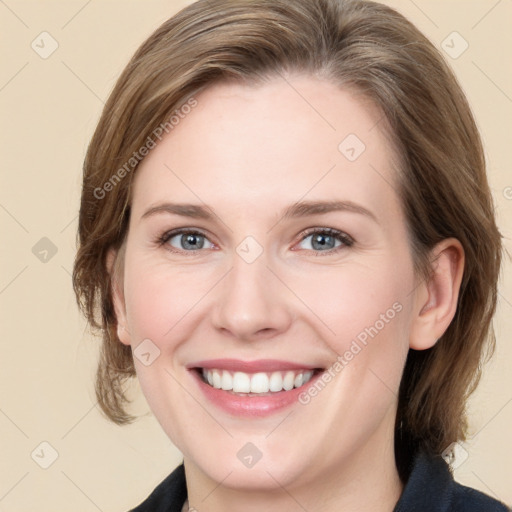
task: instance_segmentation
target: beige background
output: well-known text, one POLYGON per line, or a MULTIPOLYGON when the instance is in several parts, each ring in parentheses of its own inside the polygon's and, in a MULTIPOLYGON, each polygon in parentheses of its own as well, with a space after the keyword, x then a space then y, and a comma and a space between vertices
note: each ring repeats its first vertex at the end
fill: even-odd
MULTIPOLYGON (((0 214, 2 237, 0 285, 1 328, 0 417, 0 511, 126 511, 147 496, 154 486, 180 462, 180 455, 149 413, 132 426, 118 427, 104 420, 95 405, 92 383, 98 342, 88 333, 75 305, 70 278, 75 249, 75 237, 82 159, 103 105, 116 79, 133 52, 158 25, 190 1, 108 1, 104 0, 42 1, 0 0, 3 64, 0 70, 0 103, 2 112, 0 214), (48 36, 37 37, 46 30, 60 45, 46 60, 30 47, 33 40, 40 53, 52 48, 48 36), (48 442, 59 455, 46 470, 39 466, 52 462, 52 449, 41 442, 48 442)), ((386 0, 410 18, 438 45, 456 30, 470 46, 456 59, 447 56, 461 81, 473 107, 484 138, 489 164, 489 175, 502 232, 509 250, 512 225, 512 175, 510 168, 512 121, 512 30, 512 4, 510 0, 449 1, 386 0)), ((512 504, 512 444, 509 439, 512 422, 512 296, 511 267, 508 261, 503 275, 497 323, 498 350, 471 405, 471 429, 473 436, 465 446, 469 456, 456 471, 458 480, 512 504)), ((453 52, 461 49, 462 39, 447 38, 453 52)), ((148 412, 139 393, 135 410, 148 412)))

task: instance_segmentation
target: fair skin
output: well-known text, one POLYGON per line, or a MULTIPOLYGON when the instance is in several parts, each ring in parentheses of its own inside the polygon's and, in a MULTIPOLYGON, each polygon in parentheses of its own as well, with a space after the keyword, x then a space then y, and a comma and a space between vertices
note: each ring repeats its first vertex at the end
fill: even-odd
POLYGON ((405 221, 397 192, 392 150, 380 112, 369 103, 327 81, 300 75, 272 79, 264 85, 216 84, 197 95, 198 105, 141 163, 135 177, 123 273, 113 288, 120 341, 134 349, 148 338, 161 352, 148 367, 134 357, 138 378, 150 407, 168 436, 183 453, 190 506, 199 511, 219 512, 227 510, 262 511, 392 511, 402 491, 394 460, 393 439, 398 390, 408 348, 422 350, 432 347, 454 317, 464 261, 463 250, 456 239, 443 240, 431 253, 436 260, 432 280, 423 283, 414 274, 405 221), (328 369, 366 327, 373 326, 395 303, 402 308, 307 405, 296 403, 266 416, 250 417, 228 413, 203 396, 187 364, 210 359, 229 358, 245 360, 276 359, 328 369), (299 201, 350 201, 371 213, 343 210, 283 218, 283 210, 299 201), (214 215, 204 220, 162 211, 142 217, 150 208, 163 203, 206 205, 214 215), (192 250, 178 234, 160 246, 154 239, 182 226, 202 232, 202 248, 192 250), (315 243, 310 228, 332 228, 351 236, 352 246, 333 236, 328 250, 315 243), (348 134, 355 134, 367 147, 355 161, 349 161, 337 147, 348 134), (257 241, 263 252, 249 264, 236 249, 248 235, 257 241), (261 453, 261 459, 251 468, 242 464, 236 453, 250 441, 261 453))

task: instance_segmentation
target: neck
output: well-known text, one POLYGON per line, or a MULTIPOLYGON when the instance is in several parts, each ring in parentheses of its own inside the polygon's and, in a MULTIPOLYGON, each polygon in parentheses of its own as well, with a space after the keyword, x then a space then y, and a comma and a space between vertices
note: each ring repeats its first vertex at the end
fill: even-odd
POLYGON ((229 476, 221 485, 208 477, 197 465, 185 457, 185 468, 189 500, 183 510, 202 510, 207 508, 209 512, 224 512, 228 510, 244 510, 244 512, 255 512, 263 510, 274 512, 285 510, 292 512, 302 512, 306 510, 321 510, 325 512, 333 512, 341 510, 348 512, 392 512, 403 489, 396 467, 393 443, 382 444, 382 438, 378 439, 371 441, 336 465, 322 468, 320 472, 316 472, 311 479, 302 479, 303 483, 285 488, 269 475, 269 486, 264 490, 251 490, 229 487, 229 476))

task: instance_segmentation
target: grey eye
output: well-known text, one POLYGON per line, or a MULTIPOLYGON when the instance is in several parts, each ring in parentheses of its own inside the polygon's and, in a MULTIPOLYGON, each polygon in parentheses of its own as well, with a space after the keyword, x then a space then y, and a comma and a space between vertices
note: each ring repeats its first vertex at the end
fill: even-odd
POLYGON ((207 240, 205 236, 199 233, 181 233, 171 237, 168 242, 171 246, 181 250, 186 250, 186 251, 203 249, 207 245, 206 248, 210 248, 214 245, 207 240), (206 244, 211 244, 209 246, 206 244))
POLYGON ((327 234, 321 232, 317 232, 309 235, 304 238, 301 242, 301 244, 307 243, 305 244, 307 245, 300 248, 310 250, 312 249, 318 251, 326 250, 330 250, 341 245, 341 241, 337 240, 337 237, 327 234))

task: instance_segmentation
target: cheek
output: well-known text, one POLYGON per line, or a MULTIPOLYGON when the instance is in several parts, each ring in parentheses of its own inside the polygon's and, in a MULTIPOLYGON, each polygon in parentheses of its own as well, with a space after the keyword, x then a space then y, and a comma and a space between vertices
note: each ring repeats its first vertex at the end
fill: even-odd
POLYGON ((306 277, 298 275, 294 277, 294 290, 317 318, 316 323, 324 326, 325 339, 339 355, 349 349, 352 340, 358 340, 361 346, 375 338, 393 340, 397 334, 406 332, 404 304, 410 291, 411 278, 406 267, 376 259, 375 266, 369 265, 362 266, 354 265, 336 267, 318 272, 308 272, 306 277))
POLYGON ((408 333, 410 293, 413 280, 413 272, 408 259, 399 262, 391 258, 387 260, 381 256, 371 264, 333 268, 329 273, 318 273, 313 280, 296 280, 301 286, 300 292, 304 300, 326 328, 321 329, 323 341, 335 353, 330 368, 334 380, 332 389, 336 389, 336 394, 339 398, 340 414, 346 423, 346 414, 352 418, 345 426, 353 433, 365 426, 370 429, 377 424, 395 402, 408 349, 408 333))
MULTIPOLYGON (((180 365, 179 348, 192 335, 196 322, 197 315, 200 310, 201 300, 212 286, 207 275, 197 271, 192 272, 192 266, 184 271, 175 269, 167 262, 155 263, 137 254, 132 254, 126 265, 125 272, 125 287, 127 319, 134 356, 134 361, 138 379, 143 393, 155 416, 172 439, 179 439, 184 435, 181 429, 182 425, 174 419, 188 398, 188 394, 183 395, 183 388, 176 383, 183 378, 183 369, 180 365), (137 358, 137 345, 148 338, 158 349, 158 356, 147 366, 137 358)), ((195 407, 193 402, 188 407, 195 407)))
MULTIPOLYGON (((408 349, 408 336, 410 292, 413 281, 412 268, 406 258, 402 263, 381 257, 375 259, 375 265, 337 267, 328 273, 318 273, 313 281, 297 280, 301 287, 299 292, 315 314, 326 328, 322 328, 323 340, 335 353, 330 369, 333 394, 337 396, 338 410, 332 414, 340 417, 333 424, 343 421, 346 429, 355 437, 365 428, 370 432, 381 420, 395 402, 408 349)), ((326 394, 321 400, 325 399, 327 408, 330 403, 326 394)))
POLYGON ((209 288, 208 281, 198 272, 178 272, 167 264, 152 264, 139 260, 127 268, 125 289, 126 295, 126 307, 129 327, 133 336, 132 343, 145 338, 150 338, 156 345, 161 345, 163 339, 173 339, 172 332, 178 332, 186 322, 182 323, 192 311, 209 288))

